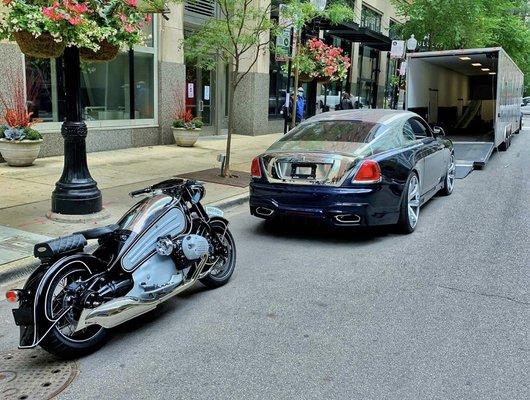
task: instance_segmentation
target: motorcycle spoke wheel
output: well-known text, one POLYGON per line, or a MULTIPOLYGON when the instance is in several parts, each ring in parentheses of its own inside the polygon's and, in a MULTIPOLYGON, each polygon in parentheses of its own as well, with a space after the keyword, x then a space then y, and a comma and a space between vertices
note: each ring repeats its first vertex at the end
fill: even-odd
POLYGON ((57 332, 67 340, 76 341, 84 341, 89 340, 98 334, 102 328, 98 326, 90 326, 77 332, 75 331, 81 312, 79 308, 74 307, 69 299, 68 286, 74 283, 88 278, 87 270, 82 269, 75 269, 68 272, 63 276, 53 285, 48 289, 51 294, 48 300, 48 314, 52 320, 58 320, 55 326, 57 332))

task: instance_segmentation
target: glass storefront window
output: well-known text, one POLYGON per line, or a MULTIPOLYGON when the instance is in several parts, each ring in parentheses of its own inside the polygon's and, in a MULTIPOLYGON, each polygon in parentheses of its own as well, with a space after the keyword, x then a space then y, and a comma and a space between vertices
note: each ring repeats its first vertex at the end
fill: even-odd
POLYGON ((154 73, 154 54, 137 52, 134 52, 134 77, 135 99, 134 103, 135 113, 135 119, 139 119, 154 118, 154 94, 155 90, 154 73))
MULTIPOLYGON (((143 28, 147 34, 147 39, 143 46, 139 46, 132 51, 119 53, 114 60, 103 63, 91 63, 81 62, 81 100, 82 118, 86 121, 98 121, 144 119, 155 119, 156 52, 153 32, 155 28, 152 23, 143 28), (131 88, 134 88, 134 96, 131 96, 131 88)), ((60 122, 64 120, 65 104, 62 58, 54 59, 36 59, 25 56, 26 80, 36 87, 36 94, 28 99, 29 107, 35 117, 45 122, 60 122)))
POLYGON ((283 71, 282 66, 287 63, 276 61, 273 52, 271 52, 269 67, 270 73, 268 105, 268 112, 270 117, 280 117, 282 108, 286 101, 287 80, 287 73, 283 71))
POLYGON ((82 62, 81 69, 81 103, 82 115, 85 121, 100 120, 117 120, 130 119, 129 57, 127 53, 120 53, 114 60, 104 63, 86 63, 82 62))

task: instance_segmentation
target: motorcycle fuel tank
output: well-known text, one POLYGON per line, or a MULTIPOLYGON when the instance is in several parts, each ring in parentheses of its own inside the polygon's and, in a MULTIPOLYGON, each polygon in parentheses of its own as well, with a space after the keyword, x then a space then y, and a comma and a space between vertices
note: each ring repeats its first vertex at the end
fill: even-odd
POLYGON ((180 234, 185 231, 187 224, 187 220, 184 213, 174 202, 170 196, 162 195, 158 195, 147 199, 139 203, 128 212, 122 219, 119 224, 121 230, 129 231, 130 234, 121 251, 120 255, 122 268, 128 272, 132 271, 148 256, 156 252, 157 241, 159 237, 169 236, 173 237, 180 234))

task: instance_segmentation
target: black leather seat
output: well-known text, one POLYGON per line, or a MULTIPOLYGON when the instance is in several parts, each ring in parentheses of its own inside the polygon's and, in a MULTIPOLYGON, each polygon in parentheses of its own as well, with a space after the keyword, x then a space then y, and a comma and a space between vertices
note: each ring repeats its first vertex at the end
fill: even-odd
POLYGON ((103 227, 99 227, 91 229, 78 232, 74 233, 76 234, 80 234, 84 236, 87 240, 96 239, 112 233, 118 229, 119 225, 115 224, 111 224, 103 227))
POLYGON ((81 234, 77 233, 69 236, 62 237, 45 242, 36 244, 34 248, 34 256, 40 259, 44 259, 51 258, 60 254, 63 254, 71 252, 82 251, 87 244, 87 239, 81 234))

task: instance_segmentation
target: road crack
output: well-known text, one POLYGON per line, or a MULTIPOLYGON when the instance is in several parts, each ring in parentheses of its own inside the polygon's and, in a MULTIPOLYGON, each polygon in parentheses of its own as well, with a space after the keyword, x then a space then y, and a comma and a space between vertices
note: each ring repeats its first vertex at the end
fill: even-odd
POLYGON ((512 302, 525 305, 530 305, 530 302, 523 301, 512 297, 496 294, 480 292, 469 290, 459 288, 450 286, 442 285, 434 285, 437 287, 457 292, 476 295, 481 296, 498 299, 511 301, 512 302))

